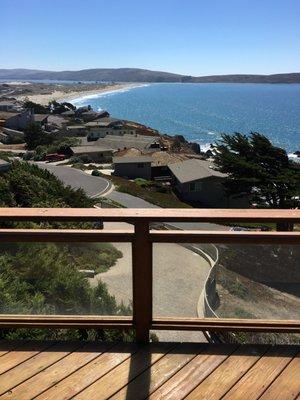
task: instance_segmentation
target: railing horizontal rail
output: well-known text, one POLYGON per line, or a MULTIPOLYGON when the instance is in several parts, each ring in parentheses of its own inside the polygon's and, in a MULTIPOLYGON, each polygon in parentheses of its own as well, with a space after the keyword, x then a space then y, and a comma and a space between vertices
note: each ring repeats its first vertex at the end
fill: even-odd
MULTIPOLYGON (((149 240, 156 243, 231 243, 266 244, 300 244, 300 232, 274 232, 244 231, 240 232, 232 231, 199 231, 173 230, 163 231, 151 230, 149 233, 149 240)), ((0 240, 2 243, 35 242, 132 242, 135 236, 134 232, 130 230, 87 230, 65 229, 0 229, 0 240)))
POLYGON ((39 221, 94 221, 98 219, 105 221, 114 221, 133 222, 139 220, 145 220, 149 222, 159 221, 214 222, 249 222, 254 221, 261 222, 265 221, 274 222, 300 222, 300 214, 299 210, 276 209, 182 209, 108 209, 82 208, 0 208, 0 220, 5 221, 18 221, 22 220, 39 221))
POLYGON ((92 316, 86 315, 82 316, 78 315, 26 315, 9 315, 0 315, 0 328, 67 328, 73 328, 77 329, 84 328, 86 329, 109 328, 128 329, 134 327, 132 317, 112 316, 92 316))
POLYGON ((269 332, 300 333, 300 320, 273 320, 249 319, 211 318, 169 318, 154 318, 151 325, 151 329, 160 330, 211 330, 218 331, 222 330, 231 331, 269 332))
MULTIPOLYGON (((162 318, 153 318, 151 325, 151 329, 156 330, 182 330, 193 331, 197 330, 234 331, 267 332, 296 333, 300 333, 300 321, 296 320, 270 320, 252 319, 208 318, 177 318, 166 317, 162 318)), ((0 315, 0 328, 49 328, 100 329, 114 328, 119 329, 128 329, 134 327, 134 323, 132 317, 113 316, 98 316, 62 315, 58 316, 48 315, 0 315)))
POLYGON ((237 243, 260 244, 273 244, 277 243, 284 244, 300 244, 300 232, 275 232, 243 231, 239 232, 233 231, 198 231, 194 230, 192 231, 176 230, 172 231, 168 230, 169 231, 151 231, 150 238, 153 242, 170 243, 237 243))
POLYGON ((26 242, 132 242, 134 236, 134 232, 129 230, 80 230, 70 229, 66 230, 64 229, 0 229, 0 241, 9 243, 26 242))

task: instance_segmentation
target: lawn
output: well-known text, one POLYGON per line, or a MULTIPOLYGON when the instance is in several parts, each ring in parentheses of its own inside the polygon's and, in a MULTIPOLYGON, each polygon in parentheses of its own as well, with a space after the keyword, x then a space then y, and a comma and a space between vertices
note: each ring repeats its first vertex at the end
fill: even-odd
POLYGON ((104 178, 111 180, 116 187, 118 191, 132 195, 143 199, 148 202, 159 206, 163 208, 192 208, 191 206, 181 201, 172 193, 162 193, 150 190, 144 187, 142 187, 138 184, 120 177, 103 175, 104 178))

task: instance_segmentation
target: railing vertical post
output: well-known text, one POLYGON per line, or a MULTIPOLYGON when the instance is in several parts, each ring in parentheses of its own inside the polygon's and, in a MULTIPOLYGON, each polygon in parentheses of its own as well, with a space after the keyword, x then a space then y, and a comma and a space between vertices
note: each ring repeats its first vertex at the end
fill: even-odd
POLYGON ((152 244, 149 235, 149 222, 146 220, 140 220, 135 222, 135 236, 132 245, 132 257, 133 291, 133 319, 136 330, 136 338, 138 342, 149 342, 149 334, 152 317, 152 244))

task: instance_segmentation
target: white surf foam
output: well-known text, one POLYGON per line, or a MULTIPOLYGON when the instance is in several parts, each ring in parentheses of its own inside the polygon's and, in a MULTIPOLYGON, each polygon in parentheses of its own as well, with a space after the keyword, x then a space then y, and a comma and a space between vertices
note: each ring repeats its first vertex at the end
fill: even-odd
POLYGON ((90 94, 83 96, 70 100, 68 101, 75 105, 88 105, 87 101, 89 100, 107 96, 110 96, 115 94, 127 92, 134 89, 142 87, 146 87, 150 85, 151 84, 139 84, 135 85, 132 85, 127 87, 119 88, 121 89, 109 90, 98 93, 90 94))

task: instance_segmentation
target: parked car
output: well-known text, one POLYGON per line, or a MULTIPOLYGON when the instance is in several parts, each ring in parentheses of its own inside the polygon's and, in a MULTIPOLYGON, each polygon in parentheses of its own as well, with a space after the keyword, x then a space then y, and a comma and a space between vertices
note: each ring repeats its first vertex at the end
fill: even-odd
POLYGON ((50 162, 61 161, 65 159, 67 157, 63 154, 53 153, 52 154, 48 154, 45 156, 45 160, 46 162, 50 162))

